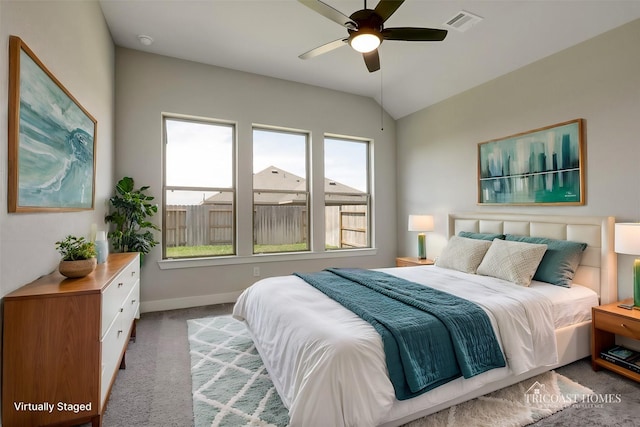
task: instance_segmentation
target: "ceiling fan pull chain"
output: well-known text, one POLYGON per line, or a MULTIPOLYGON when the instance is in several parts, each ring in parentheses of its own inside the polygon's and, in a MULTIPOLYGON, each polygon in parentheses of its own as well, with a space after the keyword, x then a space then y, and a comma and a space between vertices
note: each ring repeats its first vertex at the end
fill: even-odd
POLYGON ((383 123, 384 119, 383 96, 383 84, 382 69, 380 69, 380 102, 381 118, 380 116, 381 124, 381 131, 384 131, 384 127, 383 123))

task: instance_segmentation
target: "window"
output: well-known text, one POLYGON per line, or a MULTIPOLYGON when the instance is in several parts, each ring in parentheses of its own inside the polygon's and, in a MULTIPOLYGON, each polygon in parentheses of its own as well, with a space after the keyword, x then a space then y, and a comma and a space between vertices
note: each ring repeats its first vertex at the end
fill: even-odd
POLYGON ((369 150, 370 142, 350 139, 326 137, 324 141, 324 150, 325 210, 325 246, 327 250, 371 247, 370 226, 369 150))
POLYGON ((231 124, 219 122, 164 116, 163 121, 164 127, 165 149, 164 181, 163 258, 199 257, 235 254, 235 216, 234 155, 235 126, 231 124))
POLYGON ((286 259, 325 257, 340 257, 339 250, 372 248, 371 217, 372 201, 370 175, 372 142, 362 138, 327 135, 315 142, 323 145, 324 157, 312 160, 318 166, 312 169, 311 148, 312 141, 308 132, 255 124, 252 129, 252 139, 237 142, 237 125, 232 122, 167 114, 162 119, 164 148, 162 241, 163 259, 172 261, 160 264, 162 268, 182 268, 186 266, 214 265, 256 262, 249 252, 256 255, 299 253, 286 259), (325 241, 312 246, 312 203, 310 191, 312 179, 320 180, 314 187, 324 184, 324 196, 314 200, 315 209, 322 209, 324 202, 325 228, 325 241), (252 183, 242 188, 236 188, 236 168, 250 165, 253 173, 252 183), (237 159, 237 143, 250 144, 252 159, 237 159), (254 229, 238 230, 238 217, 244 225, 251 215, 254 229), (312 253, 312 249, 324 251, 325 255, 312 253), (237 238, 247 239, 238 243, 237 238))
POLYGON ((307 155, 308 135, 304 133, 263 128, 253 128, 253 216, 254 220, 253 241, 253 253, 264 253, 306 251, 310 250, 309 237, 309 201, 307 155))

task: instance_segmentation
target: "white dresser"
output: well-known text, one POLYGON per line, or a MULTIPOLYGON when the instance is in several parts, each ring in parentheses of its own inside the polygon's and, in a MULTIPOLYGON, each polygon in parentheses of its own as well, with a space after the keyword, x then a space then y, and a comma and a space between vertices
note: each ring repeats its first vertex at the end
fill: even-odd
POLYGON ((131 336, 135 334, 135 319, 139 317, 140 269, 140 258, 138 253, 110 254, 106 263, 99 265, 91 275, 78 279, 67 279, 57 272, 44 276, 4 297, 3 329, 2 426, 34 426, 58 424, 77 424, 90 421, 93 426, 100 426, 111 388, 119 367, 124 367, 126 349, 131 336))

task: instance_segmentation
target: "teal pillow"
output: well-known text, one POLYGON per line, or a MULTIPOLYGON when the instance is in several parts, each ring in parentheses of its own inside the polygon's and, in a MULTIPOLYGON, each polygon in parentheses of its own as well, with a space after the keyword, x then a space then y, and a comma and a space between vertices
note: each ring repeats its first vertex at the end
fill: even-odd
POLYGON ((511 241, 517 241, 530 243, 547 244, 547 249, 534 275, 533 279, 538 281, 545 282, 555 285, 565 287, 570 287, 583 253, 587 246, 587 243, 528 236, 521 236, 506 234, 506 240, 511 241))
POLYGON ((462 231, 457 234, 461 237, 476 239, 483 240, 487 240, 492 241, 497 238, 498 239, 505 240, 505 235, 496 233, 478 233, 462 231))

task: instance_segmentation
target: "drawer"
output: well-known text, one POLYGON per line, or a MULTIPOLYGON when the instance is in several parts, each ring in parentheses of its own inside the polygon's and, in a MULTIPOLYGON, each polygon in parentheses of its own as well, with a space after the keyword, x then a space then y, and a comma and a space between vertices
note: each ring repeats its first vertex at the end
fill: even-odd
POLYGON ((120 356, 124 347, 128 341, 128 333, 129 329, 123 326, 124 314, 118 311, 113 322, 101 341, 101 391, 100 398, 101 406, 105 404, 104 400, 113 378, 119 366, 120 356))
POLYGON ((138 263, 134 262, 130 264, 119 274, 115 278, 103 292, 102 299, 101 336, 103 336, 112 323, 116 313, 123 306, 125 301, 139 279, 139 267, 138 263))
POLYGON ((130 293, 124 302, 122 316, 124 324, 123 325, 128 333, 131 324, 134 318, 138 317, 139 305, 139 281, 137 281, 134 286, 130 293))
POLYGON ((594 320, 596 329, 607 331, 616 334, 636 339, 640 339, 640 320, 632 319, 628 317, 624 317, 609 313, 606 313, 595 310, 594 314, 595 316, 594 320))

